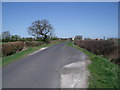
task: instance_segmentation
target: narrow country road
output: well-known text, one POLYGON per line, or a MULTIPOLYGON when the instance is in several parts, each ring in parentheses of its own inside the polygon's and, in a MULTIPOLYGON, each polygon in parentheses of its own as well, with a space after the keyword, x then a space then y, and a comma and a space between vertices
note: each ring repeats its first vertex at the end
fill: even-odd
POLYGON ((87 56, 83 54, 83 53, 76 49, 65 45, 66 43, 67 42, 62 42, 62 43, 55 45, 44 50, 38 52, 34 54, 28 56, 22 59, 12 63, 7 66, 3 68, 3 88, 60 88, 61 79, 60 72, 61 68, 65 65, 75 62, 77 62, 83 60, 87 56))

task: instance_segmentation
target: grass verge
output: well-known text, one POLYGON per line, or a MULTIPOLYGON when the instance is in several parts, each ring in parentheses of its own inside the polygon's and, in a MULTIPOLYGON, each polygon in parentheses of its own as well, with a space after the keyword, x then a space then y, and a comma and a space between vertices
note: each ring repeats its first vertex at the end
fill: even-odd
POLYGON ((14 61, 18 60, 28 55, 29 54, 34 52, 40 49, 40 48, 52 46, 59 43, 60 42, 55 42, 51 44, 46 44, 38 46, 39 47, 31 47, 25 50, 19 52, 10 56, 2 57, 2 59, 0 61, 1 64, 0 65, 4 66, 3 67, 9 64, 14 61))
POLYGON ((90 71, 89 82, 89 88, 120 88, 120 84, 117 84, 120 82, 119 75, 120 77, 119 71, 120 73, 120 67, 119 69, 118 65, 115 64, 110 62, 109 59, 96 55, 86 50, 75 45, 74 46, 72 42, 68 42, 67 45, 78 49, 85 53, 90 58, 91 62, 92 63, 88 65, 88 70, 90 71))

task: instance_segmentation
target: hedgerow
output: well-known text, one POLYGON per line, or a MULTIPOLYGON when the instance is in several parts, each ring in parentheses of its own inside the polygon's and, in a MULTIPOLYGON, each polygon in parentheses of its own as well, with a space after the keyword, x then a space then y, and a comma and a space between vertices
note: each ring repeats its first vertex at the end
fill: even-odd
POLYGON ((3 56, 6 56, 11 55, 22 50, 24 47, 24 43, 22 42, 10 42, 6 44, 3 44, 2 47, 2 52, 3 56))
POLYGON ((44 44, 44 42, 40 41, 29 41, 25 42, 25 45, 28 47, 34 47, 44 44))
POLYGON ((116 43, 112 41, 108 40, 76 40, 74 43, 80 47, 85 49, 97 55, 101 55, 110 59, 110 61, 114 62, 115 63, 120 64, 120 56, 118 54, 120 51, 120 45, 119 45, 116 43))

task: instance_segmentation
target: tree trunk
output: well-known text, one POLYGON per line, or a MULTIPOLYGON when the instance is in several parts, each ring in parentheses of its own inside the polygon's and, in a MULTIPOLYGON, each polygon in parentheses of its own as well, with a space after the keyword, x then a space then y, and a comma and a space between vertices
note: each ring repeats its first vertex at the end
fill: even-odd
POLYGON ((47 39, 47 35, 45 35, 43 39, 44 42, 48 42, 47 39))

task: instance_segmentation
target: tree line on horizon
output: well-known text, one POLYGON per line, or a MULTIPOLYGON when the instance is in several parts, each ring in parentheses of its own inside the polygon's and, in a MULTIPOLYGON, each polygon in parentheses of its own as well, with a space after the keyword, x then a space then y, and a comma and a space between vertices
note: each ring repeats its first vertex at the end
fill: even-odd
POLYGON ((28 28, 28 34, 29 34, 34 37, 25 37, 27 38, 23 37, 20 37, 20 35, 11 35, 9 31, 6 31, 2 32, 1 36, 0 37, 0 38, 2 42, 6 42, 21 41, 40 41, 49 42, 49 40, 58 40, 58 38, 54 35, 53 30, 54 30, 52 26, 49 22, 49 21, 45 19, 43 20, 37 20, 31 23, 33 24, 29 27, 28 28))
MULTIPOLYGON (((20 35, 11 35, 9 31, 5 31, 1 33, 3 34, 0 35, 0 41, 5 42, 9 42, 20 41, 24 41, 22 42, 27 41, 40 41, 49 42, 49 40, 56 40, 60 39, 56 36, 55 35, 53 31, 54 29, 52 25, 50 24, 48 20, 44 19, 42 20, 37 20, 33 22, 32 23, 30 27, 28 27, 28 34, 32 36, 33 37, 25 37, 27 38, 23 37, 20 37, 20 35)), ((76 34, 75 39, 82 40, 83 38, 83 36, 81 35, 77 35, 76 34)), ((108 40, 113 40, 117 38, 107 38, 107 40, 110 39, 108 40)), ((93 40, 90 38, 84 38, 84 40, 93 40)), ((95 40, 106 40, 104 39, 98 39, 98 38, 95 40)))

